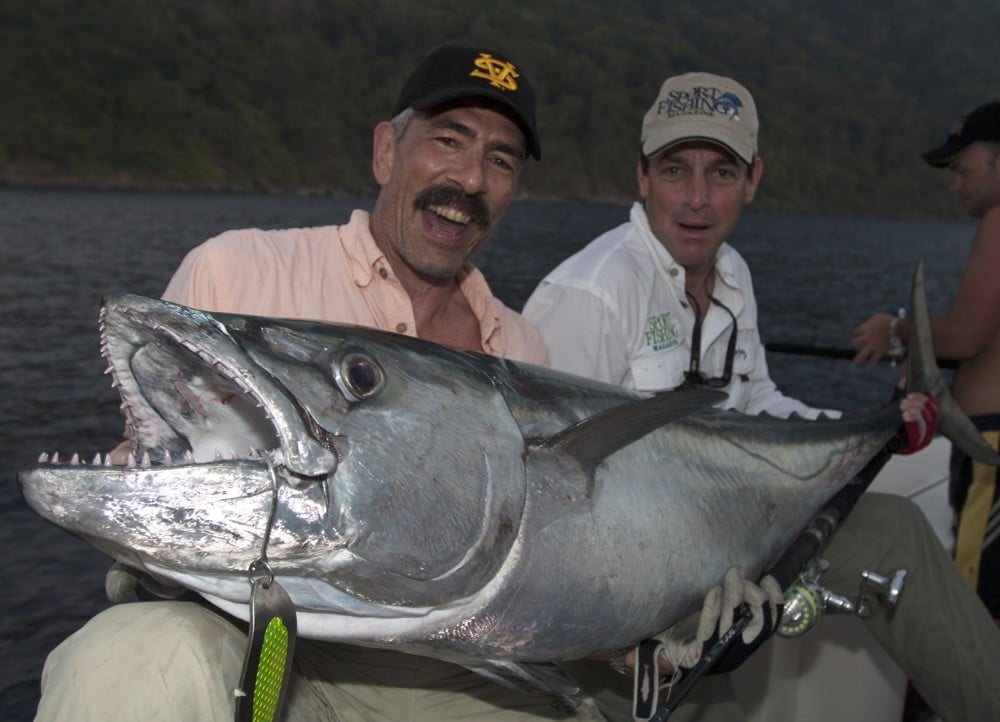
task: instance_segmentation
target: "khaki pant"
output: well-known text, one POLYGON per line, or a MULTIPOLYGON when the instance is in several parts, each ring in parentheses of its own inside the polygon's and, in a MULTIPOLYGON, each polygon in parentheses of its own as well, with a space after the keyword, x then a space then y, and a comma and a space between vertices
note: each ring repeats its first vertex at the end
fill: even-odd
MULTIPOLYGON (((244 632, 203 606, 188 602, 144 602, 114 606, 98 615, 49 654, 42 677, 42 697, 36 720, 93 721, 232 722, 236 710, 232 692, 239 682, 246 642, 244 632)), ((453 664, 401 653, 299 639, 296 644, 294 669, 283 718, 288 722, 352 722, 362 720, 402 720, 432 722, 452 720, 603 720, 589 702, 572 712, 565 703, 543 695, 510 690, 453 664)))

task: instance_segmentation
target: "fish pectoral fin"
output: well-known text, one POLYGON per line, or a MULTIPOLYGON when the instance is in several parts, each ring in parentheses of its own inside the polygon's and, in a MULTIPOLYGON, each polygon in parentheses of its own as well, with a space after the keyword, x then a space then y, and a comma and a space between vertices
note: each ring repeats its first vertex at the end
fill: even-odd
POLYGON ((588 474, 605 458, 665 424, 712 406, 724 400, 728 396, 720 391, 704 388, 695 388, 658 393, 651 397, 603 410, 569 427, 545 440, 538 446, 566 452, 576 458, 588 474))
POLYGON ((532 692, 542 692, 561 697, 570 698, 579 695, 580 689, 558 665, 550 663, 529 663, 498 660, 484 660, 477 664, 470 663, 465 665, 470 670, 497 683, 510 688, 532 692))

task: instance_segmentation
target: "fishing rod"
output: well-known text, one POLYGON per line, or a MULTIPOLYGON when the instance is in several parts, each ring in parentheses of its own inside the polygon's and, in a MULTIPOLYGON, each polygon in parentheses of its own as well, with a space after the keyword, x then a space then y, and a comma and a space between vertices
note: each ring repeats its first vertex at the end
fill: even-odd
MULTIPOLYGON (((772 353, 778 353, 818 357, 834 359, 853 359, 857 353, 857 349, 823 345, 805 344, 780 341, 764 342, 765 351, 772 353)), ((952 359, 938 358, 937 363, 940 368, 955 369, 958 362, 952 359)))

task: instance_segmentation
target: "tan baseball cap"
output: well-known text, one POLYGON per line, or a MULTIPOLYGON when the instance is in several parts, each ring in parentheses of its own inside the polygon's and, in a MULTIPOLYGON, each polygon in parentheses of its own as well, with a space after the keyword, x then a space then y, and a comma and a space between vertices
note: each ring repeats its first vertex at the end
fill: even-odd
POLYGON ((732 79, 708 73, 695 72, 672 77, 664 82, 656 99, 644 118, 641 136, 642 155, 649 157, 665 148, 686 140, 709 140, 723 145, 749 164, 756 158, 759 125, 756 107, 752 96, 746 88, 732 79))

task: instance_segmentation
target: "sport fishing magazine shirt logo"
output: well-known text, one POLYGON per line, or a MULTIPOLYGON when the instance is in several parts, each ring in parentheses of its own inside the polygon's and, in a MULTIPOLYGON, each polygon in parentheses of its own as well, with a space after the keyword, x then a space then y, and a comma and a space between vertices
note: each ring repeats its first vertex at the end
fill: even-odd
POLYGON ((670 92, 666 98, 660 101, 656 114, 671 117, 686 115, 699 115, 712 116, 719 114, 727 116, 735 122, 741 121, 740 112, 744 103, 732 92, 724 92, 718 88, 703 86, 695 86, 689 90, 670 92))
POLYGON ((651 351, 661 351, 673 348, 680 344, 680 336, 670 312, 648 316, 644 333, 645 344, 651 351))

